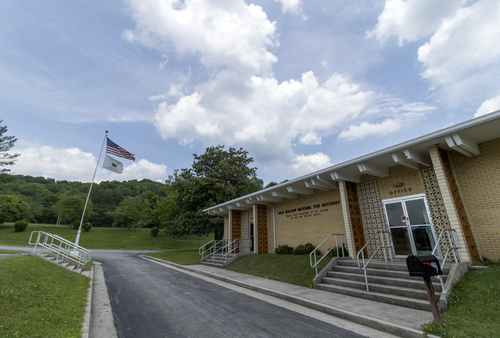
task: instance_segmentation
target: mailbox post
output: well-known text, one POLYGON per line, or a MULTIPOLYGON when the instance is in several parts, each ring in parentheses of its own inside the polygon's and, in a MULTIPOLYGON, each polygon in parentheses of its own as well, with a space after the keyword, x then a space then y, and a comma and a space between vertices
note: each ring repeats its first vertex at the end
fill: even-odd
POLYGON ((432 255, 421 255, 419 256, 409 255, 406 260, 407 265, 410 276, 423 277, 426 288, 427 294, 430 302, 431 310, 433 314, 434 320, 437 326, 441 327, 442 323, 440 314, 436 300, 434 291, 432 283, 430 277, 439 275, 443 275, 441 269, 438 259, 432 255))

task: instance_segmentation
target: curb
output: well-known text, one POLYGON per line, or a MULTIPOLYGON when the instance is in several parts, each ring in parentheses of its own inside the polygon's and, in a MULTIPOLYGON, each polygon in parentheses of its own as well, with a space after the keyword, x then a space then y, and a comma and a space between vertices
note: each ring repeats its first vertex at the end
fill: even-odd
POLYGON ((279 292, 232 279, 207 272, 180 265, 153 257, 138 255, 144 259, 165 264, 209 277, 255 291, 266 295, 271 296, 300 305, 340 318, 359 324, 384 332, 402 337, 414 338, 421 337, 439 338, 436 336, 427 334, 420 330, 404 326, 374 318, 366 317, 348 310, 338 308, 324 304, 318 303, 302 298, 289 295, 279 292))
POLYGON ((90 272, 90 283, 89 281, 90 286, 88 290, 87 300, 87 304, 85 308, 85 312, 81 331, 82 332, 81 337, 82 338, 89 338, 89 335, 91 323, 91 311, 93 298, 92 297, 93 292, 94 270, 94 266, 92 265, 90 272))

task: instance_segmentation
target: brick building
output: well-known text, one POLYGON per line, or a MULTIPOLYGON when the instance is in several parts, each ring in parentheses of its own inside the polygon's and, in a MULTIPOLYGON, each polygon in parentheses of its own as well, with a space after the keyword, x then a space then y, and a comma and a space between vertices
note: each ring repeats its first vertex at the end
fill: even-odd
MULTIPOLYGON (((309 242, 316 246, 331 234, 344 234, 348 250, 353 257, 377 231, 390 231, 396 256, 404 257, 411 254, 429 254, 437 244, 439 248, 438 255, 444 255, 448 246, 447 240, 437 241, 443 229, 454 229, 462 246, 460 251, 464 261, 475 261, 485 257, 496 260, 500 259, 500 110, 385 149, 293 179, 289 181, 221 204, 204 210, 210 214, 223 216, 225 221, 224 239, 241 239, 241 252, 273 253, 276 247, 284 244, 295 247, 309 242)), ((376 249, 375 243, 367 247, 369 252, 376 249)))

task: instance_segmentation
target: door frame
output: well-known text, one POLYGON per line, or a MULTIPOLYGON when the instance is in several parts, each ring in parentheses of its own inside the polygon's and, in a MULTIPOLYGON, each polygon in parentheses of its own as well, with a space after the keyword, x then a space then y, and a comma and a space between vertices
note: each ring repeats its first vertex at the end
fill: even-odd
MULTIPOLYGON (((425 193, 420 193, 422 194, 417 194, 404 196, 385 199, 381 201, 384 214, 384 220, 387 230, 392 234, 390 226, 389 227, 388 217, 385 205, 386 204, 397 202, 401 202, 405 216, 408 217, 408 213, 406 207, 405 201, 412 200, 423 200, 426 211, 428 216, 429 222, 426 226, 430 226, 431 230, 431 234, 434 241, 434 245, 438 244, 437 243, 437 239, 434 228, 425 193)), ((412 225, 408 224, 400 227, 406 227, 412 253, 414 255, 418 254, 416 248, 415 242, 411 228, 419 225, 412 225)), ((407 255, 396 255, 394 247, 393 246, 392 252, 395 257, 399 258, 403 257, 407 257, 407 255)), ((439 258, 440 256, 439 251, 435 254, 439 258)))

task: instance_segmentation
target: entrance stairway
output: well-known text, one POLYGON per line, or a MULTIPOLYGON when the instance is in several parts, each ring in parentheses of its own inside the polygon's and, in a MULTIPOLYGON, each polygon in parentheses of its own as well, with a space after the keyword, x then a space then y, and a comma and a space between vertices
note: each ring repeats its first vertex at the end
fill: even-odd
POLYGON ((214 253, 216 254, 211 254, 200 261, 200 264, 207 265, 215 267, 223 268, 235 260, 238 254, 226 254, 226 256, 225 256, 221 253, 214 253))
MULTIPOLYGON (((405 260, 394 260, 394 262, 379 260, 372 260, 366 270, 368 278, 369 290, 371 291, 366 291, 365 277, 362 269, 358 267, 357 261, 349 258, 341 258, 336 260, 331 270, 314 287, 318 289, 376 301, 388 303, 406 307, 429 311, 431 310, 423 279, 420 277, 410 277, 405 260)), ((431 278, 437 300, 439 300, 441 293, 441 285, 437 279, 431 278)), ((446 264, 442 277, 444 283, 450 270, 451 264, 446 264)))

